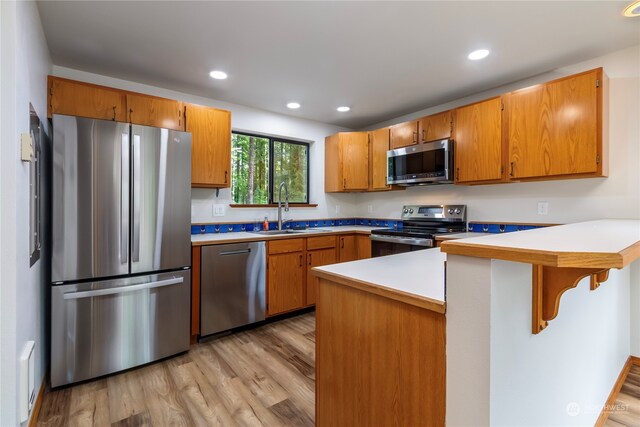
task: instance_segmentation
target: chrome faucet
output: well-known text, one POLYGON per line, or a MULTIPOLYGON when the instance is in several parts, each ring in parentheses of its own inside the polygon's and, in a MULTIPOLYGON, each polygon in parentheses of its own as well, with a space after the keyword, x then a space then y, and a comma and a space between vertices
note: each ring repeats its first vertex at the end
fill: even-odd
POLYGON ((278 230, 282 230, 282 226, 285 221, 283 223, 282 216, 282 192, 283 186, 285 191, 285 201, 284 208, 285 212, 289 212, 288 198, 289 196, 288 191, 288 187, 285 180, 279 186, 278 209, 278 230))

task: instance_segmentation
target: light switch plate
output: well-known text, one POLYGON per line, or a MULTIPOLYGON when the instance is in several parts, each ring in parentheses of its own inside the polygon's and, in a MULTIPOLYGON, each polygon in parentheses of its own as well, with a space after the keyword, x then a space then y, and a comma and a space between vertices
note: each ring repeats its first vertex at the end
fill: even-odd
POLYGON ((223 204, 214 204, 213 207, 213 215, 216 216, 224 216, 225 214, 225 205, 223 204))

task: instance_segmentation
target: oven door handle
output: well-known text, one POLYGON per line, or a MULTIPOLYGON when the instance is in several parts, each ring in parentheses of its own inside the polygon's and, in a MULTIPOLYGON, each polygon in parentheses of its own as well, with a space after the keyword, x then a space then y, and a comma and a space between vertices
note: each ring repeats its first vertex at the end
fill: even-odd
POLYGON ((370 241, 376 241, 392 243, 403 244, 428 247, 433 247, 433 239, 423 239, 419 238, 399 237, 378 235, 370 234, 370 241))

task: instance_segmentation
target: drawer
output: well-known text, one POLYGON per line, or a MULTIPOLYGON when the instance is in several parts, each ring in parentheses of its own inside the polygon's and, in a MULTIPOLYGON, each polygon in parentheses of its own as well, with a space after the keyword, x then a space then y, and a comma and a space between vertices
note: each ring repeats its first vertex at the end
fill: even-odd
POLYGON ((336 248, 337 244, 336 236, 332 235, 333 236, 329 236, 311 237, 307 238, 307 250, 311 250, 327 248, 336 248))
POLYGON ((268 254, 275 254, 295 252, 299 252, 303 251, 304 245, 304 240, 301 238, 297 238, 293 239, 287 239, 268 241, 268 254))

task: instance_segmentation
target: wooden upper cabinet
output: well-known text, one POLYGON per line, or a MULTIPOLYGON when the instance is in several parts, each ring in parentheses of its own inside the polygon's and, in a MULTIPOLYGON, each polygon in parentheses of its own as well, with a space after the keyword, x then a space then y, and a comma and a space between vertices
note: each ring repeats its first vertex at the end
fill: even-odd
POLYGON ((606 160, 603 156, 602 108, 603 92, 607 81, 601 68, 510 93, 507 97, 506 107, 508 121, 509 169, 509 179, 531 179, 569 175, 606 176, 607 171, 603 164, 606 160))
POLYGON ((386 190, 392 188, 387 183, 387 152, 390 148, 390 128, 384 128, 369 132, 370 146, 370 183, 369 190, 373 191, 386 190))
POLYGON ((325 138, 325 192, 366 191, 369 186, 369 141, 368 132, 343 132, 325 138))
POLYGON ((500 181, 503 175, 502 122, 502 102, 500 96, 491 99, 462 107, 455 110, 455 183, 472 183, 492 181, 500 181))
POLYGON ((230 186, 231 142, 231 115, 229 111, 191 104, 186 104, 185 113, 186 131, 192 133, 192 187, 201 187, 224 188, 230 186))
POLYGON ((52 118, 52 114, 60 114, 124 122, 127 120, 126 107, 126 96, 124 92, 115 89, 54 77, 48 75, 48 117, 52 118))
POLYGON ((184 130, 183 109, 183 103, 179 101, 162 98, 140 94, 127 93, 126 96, 128 119, 129 123, 178 130, 184 130))
POLYGON ((446 111, 444 112, 424 117, 419 120, 420 140, 422 142, 426 142, 447 139, 451 137, 453 125, 452 122, 452 111, 446 111))
POLYGON ((391 126, 390 131, 390 141, 391 149, 399 148, 414 145, 418 143, 418 121, 410 121, 391 126))

